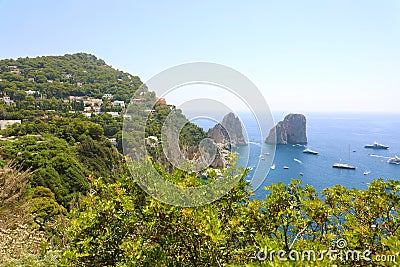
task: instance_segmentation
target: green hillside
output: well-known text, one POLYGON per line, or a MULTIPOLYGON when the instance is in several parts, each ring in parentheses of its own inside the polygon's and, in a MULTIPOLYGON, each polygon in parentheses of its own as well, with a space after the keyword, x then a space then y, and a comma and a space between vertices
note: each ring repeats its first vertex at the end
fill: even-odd
POLYGON ((99 59, 92 55, 84 53, 78 53, 76 54, 69 54, 62 56, 45 56, 33 58, 5 59, 0 61, 0 93, 19 99, 23 98, 22 91, 32 90, 37 91, 48 99, 54 97, 58 99, 73 96, 88 96, 96 98, 100 98, 107 93, 112 93, 116 100, 128 101, 137 88, 142 84, 139 77, 117 70, 106 64, 103 60, 99 59))

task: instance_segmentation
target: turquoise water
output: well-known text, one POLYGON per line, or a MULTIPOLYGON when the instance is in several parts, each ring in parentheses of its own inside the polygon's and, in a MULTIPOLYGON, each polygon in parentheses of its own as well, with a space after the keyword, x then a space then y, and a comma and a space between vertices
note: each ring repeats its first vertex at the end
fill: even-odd
MULTIPOLYGON (((246 179, 251 180, 258 162, 262 170, 260 174, 264 180, 255 192, 255 198, 264 199, 266 194, 264 187, 269 184, 281 182, 287 183, 293 178, 302 180, 304 184, 312 185, 318 190, 338 184, 351 188, 365 189, 374 178, 381 178, 400 179, 400 165, 388 164, 387 159, 396 155, 400 155, 400 114, 355 114, 312 113, 307 115, 307 125, 308 147, 319 152, 319 155, 311 155, 302 153, 304 146, 282 145, 277 146, 273 162, 276 166, 276 170, 270 170, 268 157, 273 155, 263 155, 266 160, 259 160, 262 145, 266 150, 269 146, 260 140, 255 121, 245 114, 239 115, 245 125, 250 143, 248 146, 240 147, 238 151, 240 156, 238 164, 244 166, 254 168, 246 179), (387 150, 376 150, 363 148, 365 144, 373 143, 375 141, 391 147, 387 150), (350 155, 350 164, 356 166, 357 170, 336 169, 331 166, 337 162, 348 163, 350 155), (247 165, 244 156, 246 152, 250 153, 247 165), (369 175, 363 175, 364 171, 370 171, 369 175), (290 169, 282 169, 285 164, 290 169), (302 163, 296 162, 294 158, 298 159, 302 163)), ((275 121, 282 120, 285 114, 274 114, 275 121)), ((208 128, 206 124, 202 126, 208 128)))

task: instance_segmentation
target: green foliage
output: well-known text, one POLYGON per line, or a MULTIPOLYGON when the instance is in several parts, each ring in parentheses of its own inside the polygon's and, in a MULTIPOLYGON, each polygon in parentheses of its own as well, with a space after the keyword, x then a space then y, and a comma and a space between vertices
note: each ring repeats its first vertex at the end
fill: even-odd
MULTIPOLYGON (((302 187, 300 181, 294 180, 288 185, 274 184, 266 188, 270 191, 264 201, 250 200, 246 184, 243 180, 223 198, 209 205, 193 208, 182 208, 163 204, 149 197, 128 176, 114 184, 105 184, 100 180, 94 180, 92 184, 92 194, 84 198, 81 207, 72 212, 69 230, 71 248, 65 251, 61 261, 62 266, 190 266, 292 266, 346 266, 356 264, 351 260, 331 260, 327 256, 321 261, 279 261, 276 256, 271 260, 261 261, 255 256, 260 249, 291 252, 312 249, 318 251, 334 249, 336 240, 343 237, 348 241, 347 249, 371 250, 373 254, 396 254, 399 246, 399 212, 400 206, 399 197, 400 181, 373 181, 368 190, 345 189, 339 186, 324 190, 324 198, 319 197, 311 186, 302 187), (376 224, 371 229, 371 223, 376 224), (342 223, 337 222, 338 217, 342 223)), ((176 179, 181 180, 181 174, 175 173, 176 179)), ((368 264, 369 262, 361 260, 359 264, 368 264)))
POLYGON ((3 266, 8 267, 28 267, 26 266, 33 267, 54 267, 58 266, 58 258, 60 254, 60 251, 56 251, 50 250, 43 255, 39 255, 31 254, 26 255, 20 259, 15 259, 11 260, 6 264, 3 266))
POLYGON ((48 223, 52 222, 56 219, 57 215, 60 215, 66 213, 66 211, 64 207, 60 205, 55 201, 55 197, 53 192, 49 189, 41 186, 39 186, 34 189, 30 203, 30 210, 34 217, 34 221, 38 224, 41 230, 44 230, 48 223))
POLYGON ((122 164, 121 157, 114 147, 104 138, 102 127, 97 124, 90 122, 84 122, 79 119, 63 118, 59 118, 51 120, 47 123, 37 120, 30 122, 25 122, 20 125, 16 124, 6 129, 6 136, 24 136, 22 139, 13 141, 1 141, 2 146, 0 151, 4 158, 9 159, 14 159, 18 165, 25 169, 31 168, 34 172, 31 177, 30 182, 32 187, 41 186, 49 188, 55 195, 56 201, 68 209, 71 200, 75 199, 81 194, 85 194, 89 187, 88 181, 86 177, 93 174, 97 177, 104 177, 108 181, 112 181, 122 173, 122 164))

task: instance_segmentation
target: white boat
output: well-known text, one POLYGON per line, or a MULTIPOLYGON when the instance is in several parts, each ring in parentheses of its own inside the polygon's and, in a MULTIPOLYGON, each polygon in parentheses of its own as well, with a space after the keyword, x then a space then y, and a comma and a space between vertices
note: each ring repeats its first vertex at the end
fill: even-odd
POLYGON ((263 153, 266 155, 270 155, 270 153, 268 152, 263 153))
POLYGON ((298 162, 298 163, 302 164, 302 161, 296 158, 294 158, 294 161, 298 162))
POLYGON ((363 175, 367 175, 371 173, 371 171, 365 171, 364 170, 363 175))
POLYGON ((261 160, 265 160, 265 159, 262 155, 261 160))
MULTIPOLYGON (((334 168, 347 169, 355 170, 356 168, 356 166, 353 166, 347 163, 335 163, 331 166, 334 168)), ((349 147, 349 158, 348 162, 350 162, 350 144, 349 147)))
POLYGON ((298 173, 301 175, 299 176, 303 176, 304 175, 303 172, 298 173))
POLYGON ((284 167, 283 165, 283 169, 289 169, 289 167, 285 165, 284 167))
POLYGON ((342 163, 336 163, 331 167, 335 168, 348 169, 350 169, 355 170, 356 168, 357 167, 348 164, 342 163))
POLYGON ((383 145, 384 144, 379 144, 379 143, 375 141, 373 144, 368 144, 364 146, 365 148, 378 149, 389 149, 389 146, 383 145))
POLYGON ((275 170, 276 167, 274 163, 270 168, 273 170, 275 170))
POLYGON ((395 157, 388 159, 388 160, 387 162, 391 164, 393 164, 400 165, 400 157, 399 157, 396 155, 395 157))
POLYGON ((311 150, 312 149, 306 148, 307 149, 303 150, 303 153, 315 155, 319 154, 319 152, 311 150))

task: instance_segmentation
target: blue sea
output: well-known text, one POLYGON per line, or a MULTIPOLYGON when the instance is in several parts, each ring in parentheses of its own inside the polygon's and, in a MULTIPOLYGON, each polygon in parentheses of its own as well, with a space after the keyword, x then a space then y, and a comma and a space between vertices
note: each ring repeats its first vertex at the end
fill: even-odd
MULTIPOLYGON (((313 185, 319 193, 324 188, 340 184, 349 188, 366 189, 369 183, 374 179, 380 178, 400 180, 400 165, 388 164, 387 159, 396 155, 400 155, 400 114, 370 113, 310 113, 305 115, 307 119, 308 146, 288 145, 277 145, 275 152, 268 155, 263 152, 272 151, 271 146, 264 143, 260 136, 256 123, 250 114, 239 114, 248 134, 249 145, 238 148, 239 156, 238 165, 253 168, 246 179, 250 181, 262 180, 255 192, 254 198, 264 199, 266 194, 264 187, 273 183, 288 183, 294 178, 302 180, 304 184, 313 185), (371 144, 375 141, 391 147, 387 150, 364 149, 364 144, 371 144), (357 170, 337 169, 331 167, 336 162, 347 163, 356 166, 357 170), (302 153, 306 146, 319 152, 318 156, 302 153), (274 171, 270 169, 272 161, 276 167, 274 171), (254 173, 259 163, 257 174, 254 173), (364 171, 371 172, 364 176, 364 171), (285 165, 290 168, 284 170, 285 165), (261 156, 265 160, 260 160, 261 156)), ((273 113, 275 123, 284 118, 285 113, 273 113)), ((207 130, 212 124, 204 122, 198 124, 207 130)))

